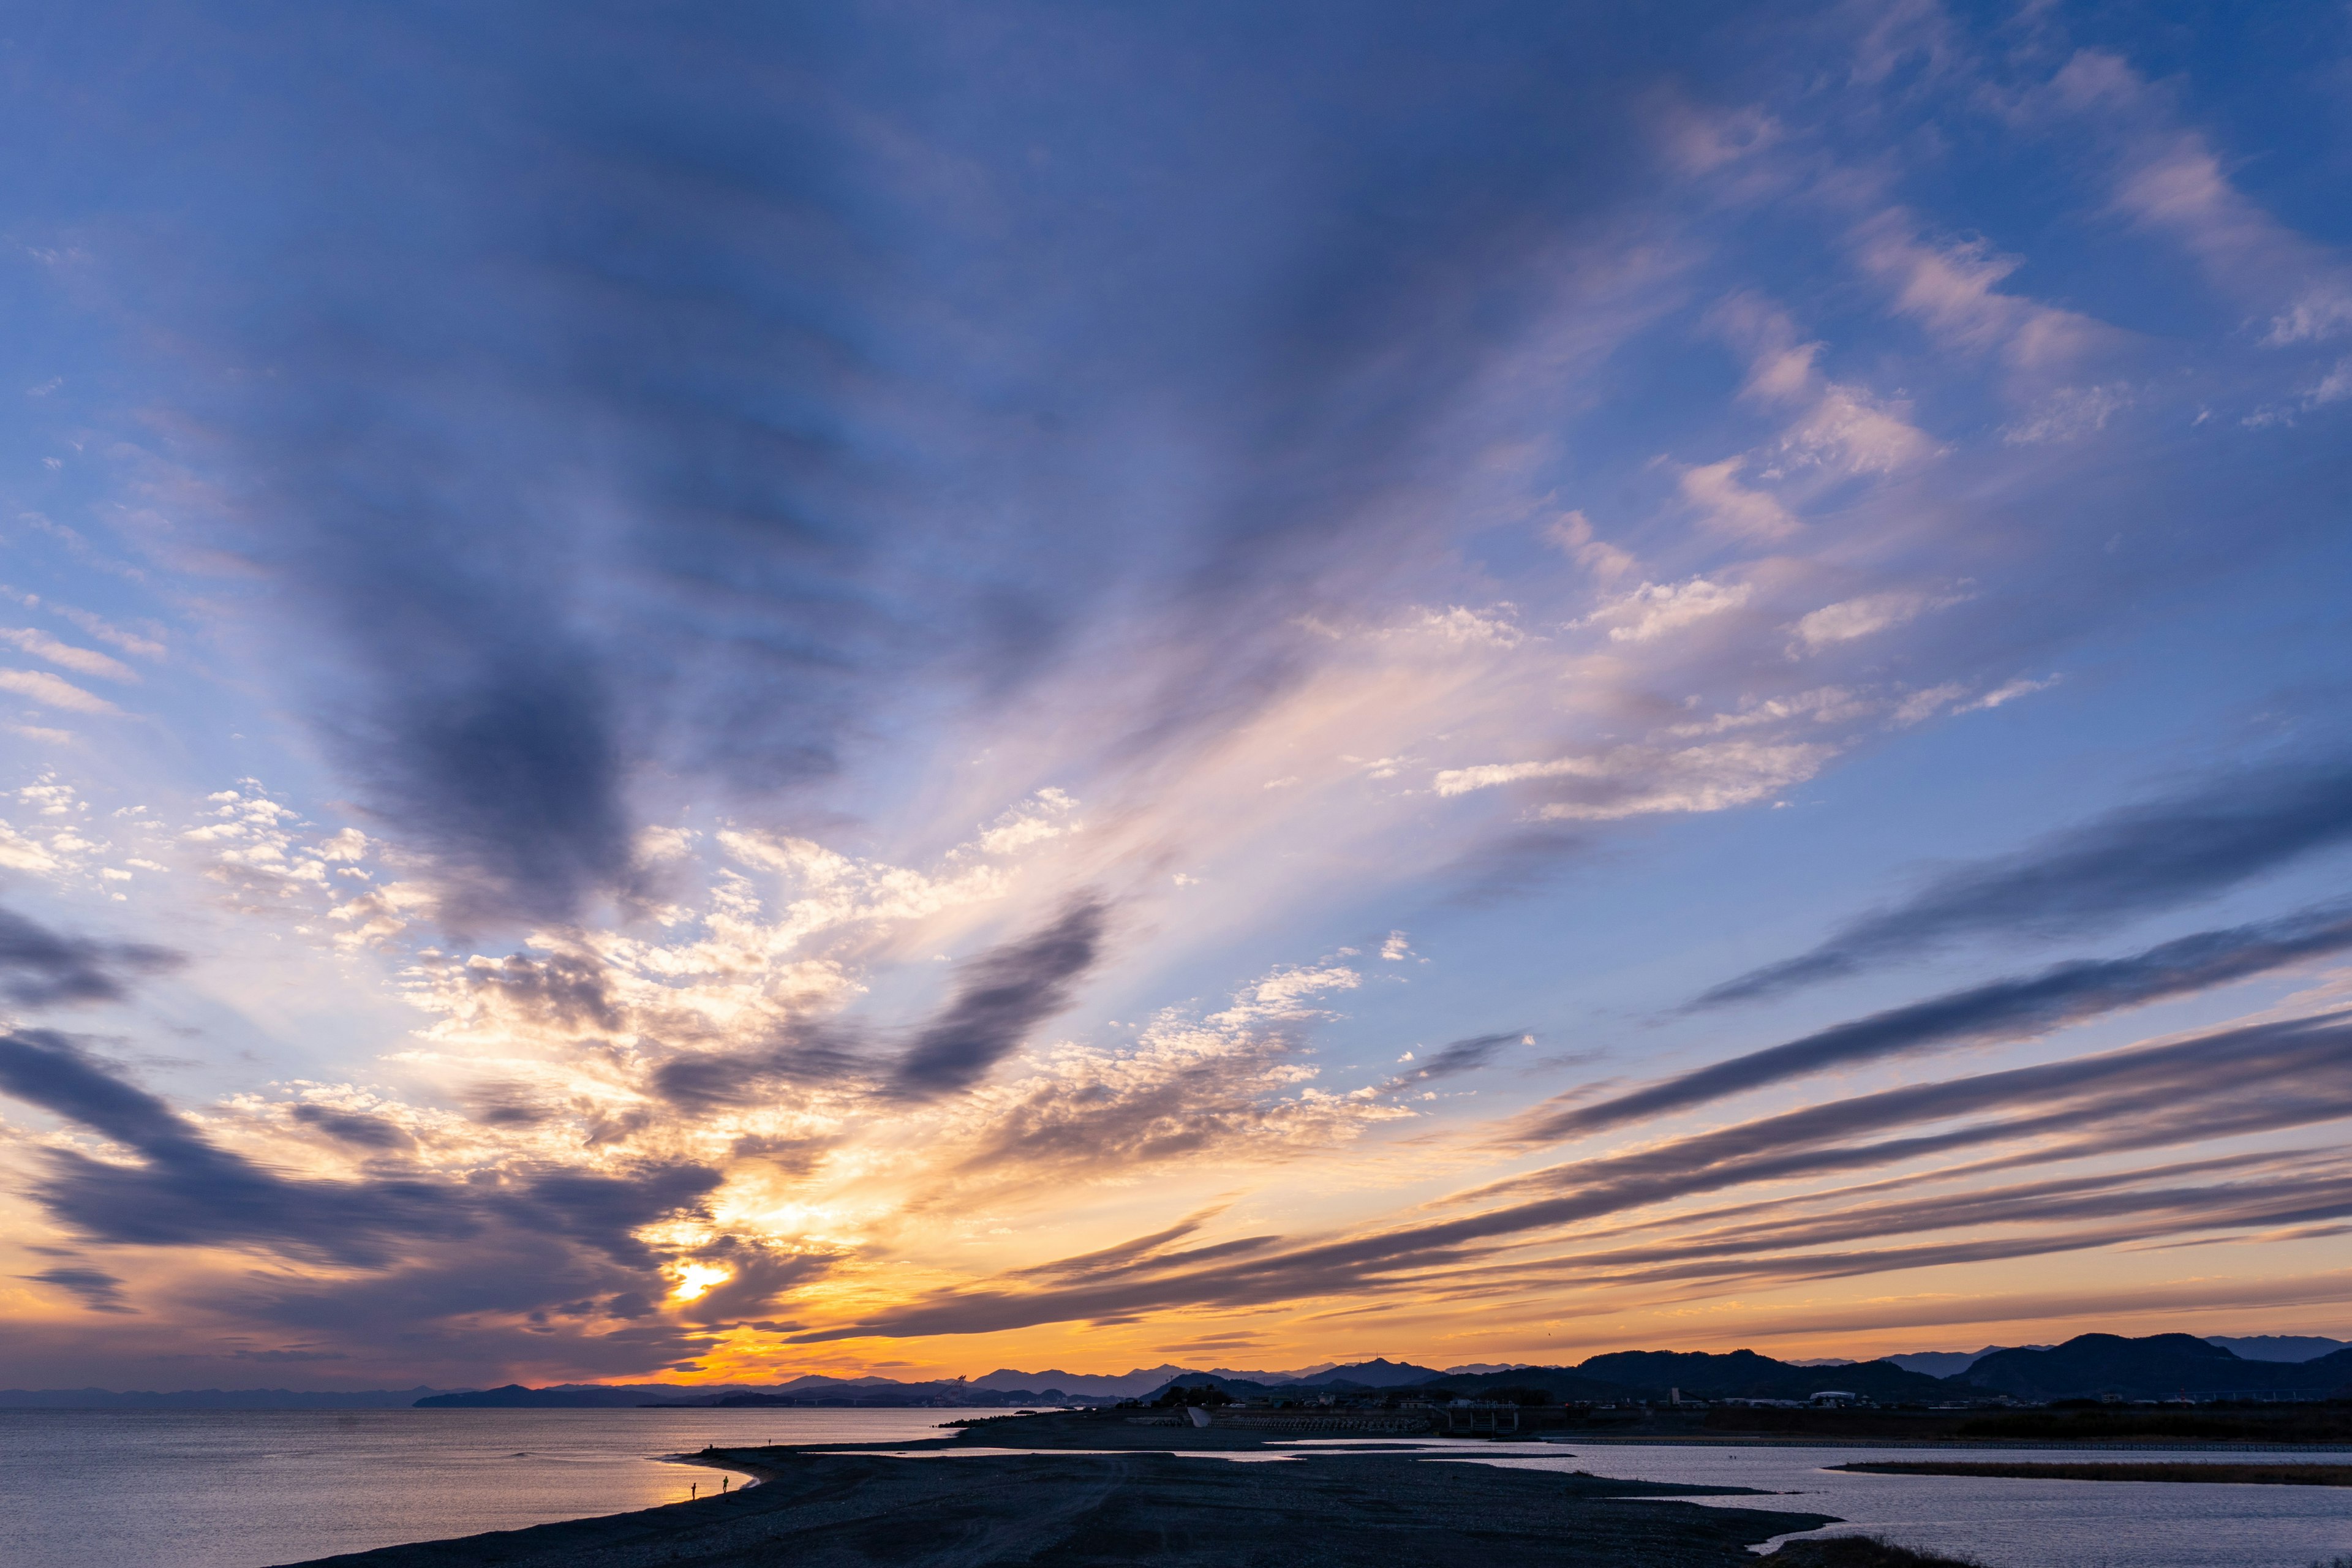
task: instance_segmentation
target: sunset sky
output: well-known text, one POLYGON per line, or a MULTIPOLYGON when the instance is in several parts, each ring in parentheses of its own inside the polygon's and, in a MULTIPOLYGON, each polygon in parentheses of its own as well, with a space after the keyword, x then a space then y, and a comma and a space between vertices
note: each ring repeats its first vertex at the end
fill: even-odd
POLYGON ((0 1386, 358 1388, 1334 1362, 1568 1362, 1627 1347, 1861 1355, 2133 1331, 2347 1333, 2352 1310, 2352 14, 2340 5, 826 4, 755 6, 89 4, 17 11, 1 41, 0 400, 0 1386))

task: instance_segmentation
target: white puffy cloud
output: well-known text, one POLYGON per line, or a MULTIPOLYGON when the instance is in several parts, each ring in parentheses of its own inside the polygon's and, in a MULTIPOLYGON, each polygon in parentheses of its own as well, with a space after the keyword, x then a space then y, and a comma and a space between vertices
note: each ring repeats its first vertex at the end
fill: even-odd
POLYGON ((1604 587, 1611 585, 1636 565, 1636 559, 1629 552, 1597 538, 1592 524, 1581 510, 1570 510, 1545 525, 1544 537, 1566 553, 1604 587))
POLYGON ((1594 612, 1576 625, 1606 627, 1611 641, 1617 643, 1646 643, 1745 605, 1753 595, 1752 584, 1721 584, 1704 577, 1695 577, 1682 583, 1666 584, 1645 583, 1633 592, 1594 612))
POLYGON ((2050 689, 2058 683, 2058 677, 2053 676, 2042 679, 2021 678, 2011 680, 1957 708, 1956 713, 1989 710, 1999 708, 2019 698, 2050 689))
POLYGON ((1897 591, 1863 596, 1826 605, 1805 616, 1795 624, 1795 631, 1809 651, 1864 637, 1903 624, 1916 616, 1930 602, 1927 595, 1916 593, 1897 591))
POLYGON ((1948 348, 1993 353, 2018 369, 2041 370, 2063 365, 2120 334, 2090 318, 2000 290, 1995 287, 2022 265, 2020 258, 1997 255, 1981 237, 1935 244, 1919 237, 1911 214, 1892 208, 1860 226, 1854 235, 1855 252, 1863 269, 1894 290, 1895 311, 1917 320, 1937 342, 1948 348))
POLYGON ((2306 409, 2315 408, 2352 397, 2352 358, 2336 361, 2333 368, 2305 393, 2304 402, 2306 409))
POLYGON ((2022 100, 2022 112, 2090 126, 2113 156, 2113 207, 2147 229, 2169 235, 2200 265, 2218 289, 2270 316, 2263 342, 2275 348, 2327 338, 2352 327, 2352 271, 2336 253, 2294 231, 2236 187, 2226 173, 2223 159, 2202 132, 2180 123, 2169 93, 2147 82, 2124 58, 2088 47, 2074 53, 2044 88, 2022 100))
POLYGON ((1943 683, 1910 693, 1899 702, 1891 717, 1895 724, 1906 727, 1921 722, 1945 710, 1966 696, 1967 688, 1958 683, 1943 683))
POLYGON ((1549 801, 1536 815, 1549 820, 1610 821, 1644 815, 1713 812, 1749 804, 1814 775, 1840 749, 1831 742, 1772 742, 1741 740, 1683 747, 1629 746, 1540 762, 1486 765, 1441 772, 1433 784, 1439 795, 1455 795, 1510 784, 1538 782, 1568 786, 1569 798, 1549 801))
POLYGON ((2104 429, 2111 417, 2135 402, 2134 389, 2125 383, 2114 383, 2092 386, 2062 388, 2039 400, 2022 418, 2000 427, 2002 440, 2009 445, 2029 445, 2074 440, 2104 429))
POLYGON ((1890 475, 1934 456, 1938 448, 1923 432, 1858 388, 1832 382, 1824 385, 1813 407, 1781 437, 1777 462, 1781 468, 1818 466, 1840 476, 1890 475))
POLYGON ((111 703, 47 672, 0 668, 0 690, 12 691, 46 706, 95 715, 117 715, 121 711, 111 703))
POLYGON ((1422 611, 1417 628, 1457 647, 1512 647, 1525 640, 1526 634, 1512 620, 1517 606, 1503 605, 1483 614, 1457 605, 1444 611, 1422 611))
POLYGON ((1893 724, 1908 727, 1941 713, 1960 714, 1994 710, 2024 696, 2055 686, 2060 679, 2054 675, 2042 679, 2018 678, 1971 697, 1969 687, 1958 682, 1945 683, 1910 693, 1898 703, 1891 716, 1893 724))
POLYGON ((0 628, 0 640, 22 652, 84 675, 127 683, 137 683, 137 673, 115 658, 100 652, 66 644, 46 633, 31 628, 0 628))
POLYGON ((990 855, 1006 855, 1036 843, 1083 830, 1085 825, 1072 817, 1078 803, 1065 791, 1048 786, 1003 814, 975 840, 980 850, 990 855))
POLYGON ((1330 965, 1279 968, 1234 1000, 1228 1007, 1212 1016, 1211 1021, 1225 1027, 1273 1019, 1295 1019, 1318 1016, 1306 1003, 1334 990, 1353 990, 1361 984, 1359 973, 1343 965, 1330 965))
POLYGON ((4 819, 0 819, 0 867, 26 872, 49 873, 62 868, 59 859, 34 837, 16 829, 4 819))
POLYGON ((1611 787, 1595 792, 1593 799, 1549 802, 1538 814, 1549 820, 1606 821, 1653 814, 1708 813, 1751 804, 1813 776, 1837 752, 1837 746, 1822 742, 1770 744, 1736 741, 1658 754, 1632 749, 1611 755, 1598 777, 1611 787))
POLYGON ((1824 687, 1780 698, 1751 701, 1732 711, 1716 713, 1705 720, 1681 722, 1666 728, 1665 734, 1678 738, 1694 738, 1767 726, 1804 719, 1818 724, 1838 723, 1859 718, 1874 710, 1874 701, 1844 688, 1824 687))
POLYGON ((1680 492, 1708 526, 1729 535, 1767 542, 1782 540, 1798 531, 1801 523, 1772 496, 1740 484, 1738 477, 1748 460, 1743 455, 1685 469, 1679 479, 1680 492))

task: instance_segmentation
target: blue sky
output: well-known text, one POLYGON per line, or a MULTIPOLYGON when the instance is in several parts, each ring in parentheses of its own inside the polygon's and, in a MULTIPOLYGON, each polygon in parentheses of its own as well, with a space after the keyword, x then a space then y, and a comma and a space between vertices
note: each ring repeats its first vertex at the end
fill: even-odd
POLYGON ((19 22, 0 47, 9 78, 0 427, 0 990, 2 1380, 330 1385, 1223 1362, 1567 1360, 1633 1344, 1858 1354, 2121 1328, 2340 1332, 2352 745, 2346 732, 2352 24, 2341 7, 1810 5, 773 8, 89 7, 19 22))

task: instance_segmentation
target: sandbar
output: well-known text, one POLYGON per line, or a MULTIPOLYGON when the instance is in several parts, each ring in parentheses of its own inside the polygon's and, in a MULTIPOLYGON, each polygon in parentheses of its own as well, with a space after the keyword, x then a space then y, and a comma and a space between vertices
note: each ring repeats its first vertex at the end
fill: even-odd
POLYGON ((1748 1544, 1836 1521, 1820 1513, 1769 1509, 1767 1494, 1415 1458, 1393 1452, 1315 1453, 1270 1462, 1232 1463, 1213 1456, 1284 1449, 1278 1439, 1238 1431, 1135 1427, 1112 1415, 1067 1415, 1001 1419, 926 1444, 709 1449, 695 1458, 758 1478, 757 1486, 653 1510, 319 1559, 300 1568, 651 1568, 670 1563, 705 1568, 964 1568, 1013 1563, 1085 1568, 1146 1563, 1200 1568, 1313 1563, 1318 1568, 1492 1568, 1498 1563, 1603 1568, 1729 1568, 1756 1563, 1748 1544), (1756 1495, 1764 1508, 1703 1505, 1671 1499, 1703 1494, 1756 1495), (1013 1447, 1046 1452, 981 1454, 957 1450, 1013 1447))

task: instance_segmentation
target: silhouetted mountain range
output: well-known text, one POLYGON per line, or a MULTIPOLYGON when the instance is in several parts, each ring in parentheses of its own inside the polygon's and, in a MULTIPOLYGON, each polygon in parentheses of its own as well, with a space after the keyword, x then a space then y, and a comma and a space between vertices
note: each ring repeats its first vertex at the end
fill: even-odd
POLYGON ((1589 1359, 1576 1367, 1524 1367, 1469 1375, 1452 1374, 1382 1362, 1337 1369, 1322 1376, 1279 1387, 1246 1380, 1192 1373, 1170 1382, 1187 1387, 1213 1385, 1237 1398, 1257 1394, 1343 1393, 1379 1388, 1440 1388, 1473 1398, 1505 1389, 1538 1389, 1554 1401, 1603 1403, 1632 1400, 1752 1398, 1807 1399, 1819 1391, 1839 1390, 1883 1402, 1948 1398, 1950 1391, 1940 1381, 1904 1371, 1885 1362, 1805 1368, 1743 1350, 1726 1354, 1662 1352, 1616 1352, 1589 1359), (1369 1368, 1388 1375, 1379 1384, 1362 1374, 1369 1368))
MULTIPOLYGON (((2207 1343, 2221 1347, 2250 1362, 2305 1363, 2352 1346, 2352 1342, 2321 1336, 2258 1335, 2254 1336, 2203 1336, 2207 1343)), ((1973 1352, 1929 1352, 1897 1354, 1884 1358, 1905 1369, 1941 1378, 1954 1376, 1997 1352, 2011 1349, 2046 1351, 2054 1348, 2047 1343, 2018 1347, 1988 1345, 1973 1352)), ((1792 1364, 1833 1364, 1826 1360, 1792 1364)))
POLYGON ((2352 1384, 2352 1350, 2342 1350, 2303 1363, 2248 1360, 2218 1344, 2186 1334, 2165 1334, 2138 1338, 2088 1333, 2047 1350, 2016 1349, 1993 1352, 1946 1383, 1947 1386, 2040 1403, 2069 1398, 2166 1399, 2182 1395, 2210 1398, 2223 1394, 2326 1395, 2352 1384))
POLYGON ((0 1390, 0 1408, 101 1409, 268 1410, 405 1408, 444 1392, 423 1386, 411 1389, 327 1392, 268 1389, 114 1392, 96 1388, 30 1390, 0 1390))
MULTIPOLYGON (((1528 1367, 1469 1376, 1430 1373, 1418 1384, 1396 1381, 1379 1386, 1412 1386, 1476 1397, 1504 1389, 1539 1389, 1554 1400, 1603 1402, 1633 1399, 1809 1399, 1817 1394, 1842 1390, 1881 1404, 1948 1402, 1998 1394, 2030 1403, 2113 1395, 2127 1399, 2210 1398, 2223 1394, 2324 1396, 2352 1388, 2352 1349, 2298 1363, 2243 1359, 2221 1345, 2179 1333, 2133 1339, 2093 1333, 2053 1347, 1990 1350, 1954 1377, 1939 1378, 1898 1365, 1892 1360, 1801 1366, 1743 1350, 1727 1353, 1633 1352, 1597 1355, 1573 1367, 1528 1367)), ((1372 1384, 1345 1367, 1285 1386, 1208 1373, 1188 1373, 1170 1381, 1188 1386, 1213 1384, 1239 1398, 1256 1394, 1361 1391, 1372 1384)), ((1424 1371, 1378 1363, 1397 1372, 1424 1371)))
MULTIPOLYGON (((1884 1358, 1906 1370, 1939 1378, 1948 1378, 1966 1370, 1983 1358, 2002 1350, 2018 1347, 1988 1345, 1973 1352, 1911 1352, 1884 1358)), ((2025 1347, 2040 1350, 2052 1348, 2045 1343, 2025 1347)))
POLYGON ((2315 1336, 2260 1335, 2256 1336, 2205 1336, 2207 1342, 2229 1350, 2244 1360, 2302 1363, 2352 1347, 2352 1342, 2315 1336))
POLYGON ((1446 1371, 1384 1359, 1281 1372, 1202 1371, 1167 1365, 1111 1375, 1000 1369, 981 1379, 908 1383, 879 1376, 848 1378, 812 1375, 768 1385, 582 1384, 444 1392, 426 1389, 338 1393, 257 1390, 118 1393, 96 1389, 0 1391, 0 1407, 241 1409, 430 1407, 513 1408, 610 1408, 659 1405, 688 1407, 801 1405, 1008 1407, 1152 1398, 1171 1384, 1219 1387, 1236 1398, 1323 1392, 1344 1395, 1413 1388, 1475 1398, 1505 1390, 1539 1390, 1554 1401, 1605 1403, 1630 1400, 1805 1399, 1835 1389, 1881 1403, 1939 1403, 1999 1395, 2032 1404, 2084 1398, 2161 1399, 2225 1395, 2319 1397, 2352 1392, 2352 1347, 2318 1336, 2197 1337, 2171 1333, 2137 1338, 2089 1333, 2054 1346, 1997 1348, 1973 1352, 1921 1352, 1865 1362, 1783 1362, 1746 1350, 1729 1352, 1622 1352, 1595 1356, 1571 1367, 1472 1365, 1446 1371), (1958 1365, 1953 1376, 1929 1374, 1946 1358, 1958 1365))

